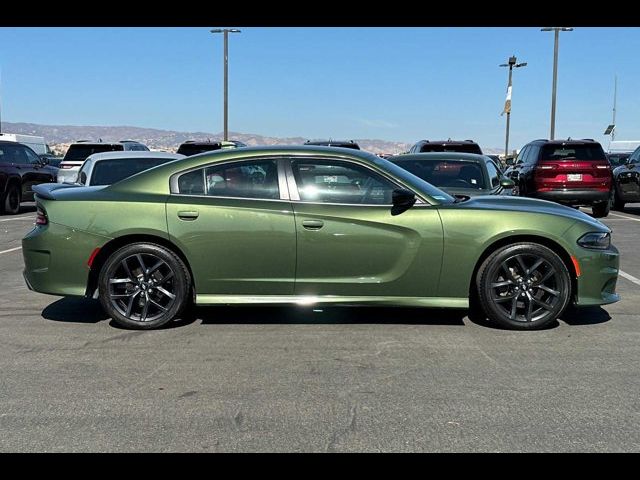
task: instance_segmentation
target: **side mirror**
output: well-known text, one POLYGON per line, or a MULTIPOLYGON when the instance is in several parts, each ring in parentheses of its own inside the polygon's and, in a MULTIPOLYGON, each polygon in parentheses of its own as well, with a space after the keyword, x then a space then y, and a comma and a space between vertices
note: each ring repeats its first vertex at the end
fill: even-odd
POLYGON ((515 183, 512 179, 506 178, 502 178, 500 181, 500 187, 502 187, 504 189, 511 189, 515 188, 515 183))
POLYGON ((46 165, 50 164, 50 160, 46 157, 42 157, 40 160, 40 162, 42 165, 46 165))
POLYGON ((392 192, 392 202, 393 206, 391 211, 392 215, 397 215, 404 212, 413 206, 416 202, 416 198, 414 193, 408 190, 404 189, 397 189, 392 192))

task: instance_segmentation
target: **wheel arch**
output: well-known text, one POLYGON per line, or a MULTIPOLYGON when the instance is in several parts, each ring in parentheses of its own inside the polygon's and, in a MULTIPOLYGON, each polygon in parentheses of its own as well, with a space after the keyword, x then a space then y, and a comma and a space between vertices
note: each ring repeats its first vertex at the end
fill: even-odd
POLYGON ((178 256, 183 261, 189 272, 191 283, 192 294, 195 294, 195 280, 192 269, 187 258, 180 248, 170 241, 163 237, 150 234, 128 234, 114 238, 101 247, 98 253, 93 260, 90 269, 85 296, 92 297, 97 289, 100 272, 109 257, 120 248, 129 244, 142 242, 153 243, 164 247, 170 250, 178 256))
POLYGON ((501 238, 487 246, 477 261, 472 274, 469 287, 469 297, 474 299, 477 294, 476 284, 478 271, 486 259, 493 253, 500 248, 507 245, 523 242, 536 243, 549 248, 560 257, 569 272, 571 281, 571 299, 574 300, 577 294, 577 273, 569 252, 559 243, 549 238, 536 235, 527 234, 513 235, 501 238))

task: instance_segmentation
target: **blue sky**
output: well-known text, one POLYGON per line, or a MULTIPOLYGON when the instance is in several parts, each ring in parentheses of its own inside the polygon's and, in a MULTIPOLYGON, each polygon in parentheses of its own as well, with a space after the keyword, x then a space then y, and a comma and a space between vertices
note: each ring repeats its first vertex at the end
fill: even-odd
MULTIPOLYGON (((368 138, 413 142, 423 138, 474 138, 487 148, 504 146, 505 117, 500 117, 506 93, 507 69, 497 67, 513 54, 529 66, 514 71, 511 147, 516 148, 534 138, 548 138, 553 56, 553 33, 533 28, 425 28, 242 28, 242 33, 229 35, 229 129, 235 131, 273 136, 368 138)), ((211 35, 206 28, 95 28, 0 28, 0 67, 2 71, 2 119, 6 121, 75 125, 127 125, 185 131, 221 132, 222 128, 222 35, 211 35)), ((614 74, 618 76, 617 139, 640 139, 640 63, 634 60, 640 48, 640 28, 581 28, 561 33, 560 46, 556 137, 594 138, 608 145, 602 133, 611 120, 614 74)))

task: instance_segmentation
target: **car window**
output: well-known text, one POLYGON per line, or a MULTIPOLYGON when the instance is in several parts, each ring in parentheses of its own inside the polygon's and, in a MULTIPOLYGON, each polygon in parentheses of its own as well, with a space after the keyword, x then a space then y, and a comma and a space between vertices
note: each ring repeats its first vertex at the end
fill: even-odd
POLYGON ((170 158, 153 158, 145 157, 143 158, 123 158, 95 161, 89 182, 89 185, 110 185, 155 166, 174 160, 170 158))
POLYGON ((291 164, 301 201, 329 203, 392 205, 392 191, 398 187, 377 173, 365 167, 349 162, 334 160, 293 160, 291 164))
POLYGON ((123 151, 125 147, 121 144, 72 144, 69 148, 62 161, 83 161, 90 155, 101 152, 116 151, 123 151))
POLYGON ((567 160, 598 161, 605 160, 606 157, 602 148, 599 144, 568 144, 564 145, 560 144, 547 144, 542 149, 542 160, 567 160))
POLYGON ((498 187, 500 183, 500 177, 501 175, 499 170, 496 165, 491 161, 486 162, 487 167, 487 171, 489 178, 490 183, 492 188, 498 187))
POLYGON ((527 145, 520 151, 516 159, 516 163, 524 163, 524 158, 525 160, 526 155, 530 149, 530 147, 531 146, 527 145))
POLYGON ((236 162, 207 167, 183 174, 178 178, 178 191, 182 194, 204 195, 211 196, 263 199, 280 199, 277 164, 275 160, 252 160, 254 161, 236 162))
POLYGON ((2 144, 0 147, 0 163, 11 163, 15 164, 22 165, 28 164, 28 160, 25 152, 25 148, 20 145, 14 144, 2 144))
POLYGON ((28 148, 24 148, 24 152, 27 158, 28 163, 32 164, 39 165, 42 163, 40 159, 40 157, 33 152, 28 148))

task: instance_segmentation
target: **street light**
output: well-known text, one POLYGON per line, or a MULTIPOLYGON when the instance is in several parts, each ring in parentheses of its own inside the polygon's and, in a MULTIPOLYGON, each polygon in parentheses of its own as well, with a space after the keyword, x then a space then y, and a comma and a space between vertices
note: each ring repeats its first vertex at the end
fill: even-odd
POLYGON ((545 27, 540 30, 543 31, 554 31, 554 55, 553 78, 552 97, 551 118, 551 122, 550 139, 554 141, 555 129, 555 120, 556 100, 557 78, 558 47, 559 39, 559 31, 573 31, 573 28, 569 27, 545 27))
POLYGON ((525 62, 518 64, 515 54, 508 59, 508 64, 501 64, 500 67, 509 67, 508 87, 507 92, 507 99, 508 105, 506 102, 504 111, 507 114, 506 125, 505 157, 505 159, 508 155, 510 123, 511 105, 512 77, 512 72, 513 68, 518 68, 526 66, 528 64, 525 62))
POLYGON ((224 141, 228 140, 228 33, 239 33, 242 31, 238 29, 213 29, 209 32, 214 33, 224 33, 224 141))

